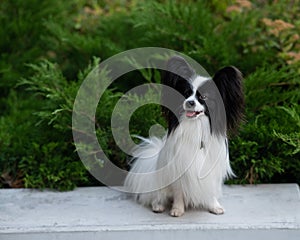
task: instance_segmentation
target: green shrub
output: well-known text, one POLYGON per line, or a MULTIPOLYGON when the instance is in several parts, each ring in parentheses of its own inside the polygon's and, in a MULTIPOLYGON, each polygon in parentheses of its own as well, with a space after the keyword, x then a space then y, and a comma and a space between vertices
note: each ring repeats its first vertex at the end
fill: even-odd
POLYGON ((47 50, 45 47, 41 37, 47 34, 43 24, 43 22, 51 16, 52 17, 65 14, 70 6, 70 3, 57 1, 55 2, 47 0, 40 1, 36 0, 26 0, 28 1, 16 0, 12 1, 8 0, 2 0, 0 7, 0 20, 1 24, 0 35, 1 36, 0 43, 1 54, 0 57, 0 70, 1 77, 0 88, 5 90, 6 94, 8 92, 8 88, 13 87, 17 82, 20 77, 28 77, 31 73, 28 68, 25 67, 25 63, 36 63, 41 58, 47 56, 47 50))
MULTIPOLYGON (((80 85, 89 72, 101 61, 115 54, 132 48, 153 46, 173 49, 191 56, 211 73, 225 65, 235 65, 245 74, 246 110, 246 122, 241 128, 240 135, 230 140, 230 151, 232 164, 238 178, 228 181, 235 183, 284 182, 300 182, 299 143, 299 42, 299 1, 277 1, 277 3, 262 1, 250 3, 245 1, 102 1, 76 0, 64 2, 60 1, 42 0, 14 1, 4 0, 0 7, 0 19, 2 27, 0 31, 0 89, 2 93, 0 97, 0 187, 21 187, 54 188, 64 190, 79 186, 99 184, 88 173, 78 158, 72 137, 72 115, 73 103, 80 85)), ((111 115, 115 105, 124 92, 141 83, 152 81, 158 82, 157 71, 126 74, 105 92, 100 101, 96 114, 96 133, 100 143, 105 152, 114 163, 123 168, 127 168, 126 160, 127 156, 118 148, 113 138, 110 126, 111 115)), ((138 109, 130 119, 130 133, 147 136, 152 125, 157 123, 166 126, 160 114, 160 106, 150 104, 138 109)), ((128 99, 142 102, 146 99, 131 94, 128 99)))
POLYGON ((4 115, 0 117, 0 144, 1 148, 0 159, 1 179, 4 186, 9 186, 18 187, 23 186, 23 174, 20 170, 18 165, 22 157, 26 155, 32 141, 39 141, 42 137, 42 131, 34 126, 35 121, 37 120, 32 113, 37 110, 42 103, 36 101, 36 99, 30 96, 24 98, 15 91, 11 91, 9 95, 6 99, 6 106, 9 111, 4 115))
POLYGON ((299 182, 299 174, 296 174, 300 166, 299 161, 299 141, 297 144, 297 136, 299 136, 299 118, 296 112, 300 113, 298 103, 300 98, 299 87, 299 74, 291 67, 286 67, 279 69, 275 67, 264 67, 249 75, 245 80, 246 97, 247 113, 246 117, 247 121, 241 130, 240 136, 232 141, 230 145, 231 156, 233 163, 233 167, 236 171, 239 178, 236 182, 249 182, 253 183, 262 182, 299 182))
POLYGON ((36 72, 33 76, 20 82, 19 86, 26 86, 27 90, 30 90, 30 94, 25 94, 26 98, 20 98, 12 91, 8 100, 10 110, 8 114, 1 117, 1 127, 0 144, 4 146, 0 160, 2 172, 3 184, 13 186, 16 181, 20 186, 44 188, 49 187, 63 190, 74 188, 78 183, 83 184, 87 182, 88 174, 80 161, 78 161, 72 141, 71 126, 72 98, 78 89, 72 84, 68 84, 57 67, 49 62, 44 62, 39 65, 33 65, 29 66, 36 72), (20 182, 20 177, 22 180, 22 185, 20 182))

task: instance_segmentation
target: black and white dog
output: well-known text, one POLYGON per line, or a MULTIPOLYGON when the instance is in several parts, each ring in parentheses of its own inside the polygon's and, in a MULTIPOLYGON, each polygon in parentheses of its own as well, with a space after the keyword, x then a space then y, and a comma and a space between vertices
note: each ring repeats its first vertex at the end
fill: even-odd
POLYGON ((170 216, 181 216, 187 207, 202 207, 215 214, 223 214, 224 210, 218 201, 222 191, 222 186, 226 177, 234 175, 230 166, 227 136, 229 132, 235 131, 243 117, 244 105, 244 98, 242 86, 242 76, 239 70, 234 67, 226 67, 220 70, 212 78, 197 75, 193 68, 181 57, 174 56, 167 63, 167 71, 163 79, 163 84, 179 92, 182 98, 175 97, 170 94, 162 93, 162 102, 164 106, 171 105, 173 109, 166 108, 162 109, 168 121, 168 132, 163 139, 152 137, 143 140, 133 153, 134 159, 132 167, 125 180, 124 184, 128 191, 135 193, 136 200, 145 205, 151 205, 153 212, 163 212, 171 202, 170 216), (152 191, 145 190, 152 189, 152 191))

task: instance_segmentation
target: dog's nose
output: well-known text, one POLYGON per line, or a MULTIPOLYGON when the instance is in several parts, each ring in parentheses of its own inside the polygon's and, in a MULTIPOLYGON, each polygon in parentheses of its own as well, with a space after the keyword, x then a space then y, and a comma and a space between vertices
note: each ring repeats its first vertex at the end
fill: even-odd
POLYGON ((189 107, 193 107, 195 105, 195 101, 194 100, 190 100, 186 102, 186 106, 189 107))

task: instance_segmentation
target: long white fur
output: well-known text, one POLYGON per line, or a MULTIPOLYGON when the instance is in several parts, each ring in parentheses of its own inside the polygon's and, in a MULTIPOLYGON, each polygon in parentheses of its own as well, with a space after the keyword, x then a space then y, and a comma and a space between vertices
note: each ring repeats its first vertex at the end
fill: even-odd
MULTIPOLYGON (((216 209, 221 209, 221 214, 223 210, 217 200, 221 195, 223 182, 226 177, 233 174, 229 162, 229 156, 226 136, 215 136, 210 133, 210 128, 208 116, 203 115, 195 119, 189 119, 184 116, 182 117, 178 126, 170 135, 161 139, 154 137, 144 140, 133 153, 135 160, 130 171, 125 180, 124 184, 128 191, 136 193, 134 198, 144 205, 149 205, 153 208, 155 205, 164 206, 171 200, 175 198, 178 191, 183 197, 185 207, 203 207, 213 212, 218 213, 216 209), (147 174, 138 176, 131 173, 154 173, 150 179, 147 174), (165 174, 160 174, 158 170, 167 166, 165 174), (150 192, 145 193, 145 189, 148 189, 152 187, 158 190, 150 192), (161 186, 161 188, 157 189, 156 186, 161 186)), ((161 211, 165 210, 162 207, 161 211)))

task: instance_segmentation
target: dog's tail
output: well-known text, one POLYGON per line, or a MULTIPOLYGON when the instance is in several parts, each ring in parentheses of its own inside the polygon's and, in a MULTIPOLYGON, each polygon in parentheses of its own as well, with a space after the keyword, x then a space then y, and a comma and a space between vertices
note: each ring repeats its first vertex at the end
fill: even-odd
POLYGON ((161 139, 156 137, 151 137, 147 139, 141 137, 137 137, 143 141, 134 149, 132 153, 133 157, 130 162, 131 168, 125 180, 124 184, 125 190, 131 193, 134 193, 135 199, 140 201, 142 204, 146 204, 150 203, 151 199, 150 194, 151 196, 156 189, 157 183, 155 177, 155 173, 157 169, 157 165, 159 154, 165 143, 165 138, 161 139), (144 193, 140 197, 140 193, 144 193))

